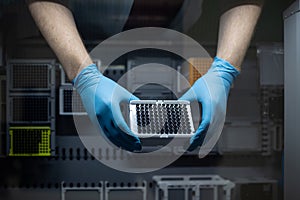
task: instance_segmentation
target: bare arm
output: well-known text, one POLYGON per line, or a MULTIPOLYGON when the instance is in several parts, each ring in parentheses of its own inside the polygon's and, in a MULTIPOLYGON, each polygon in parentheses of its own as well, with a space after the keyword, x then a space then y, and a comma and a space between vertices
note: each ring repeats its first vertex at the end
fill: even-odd
POLYGON ((243 60, 249 45, 253 32, 261 11, 262 3, 259 5, 255 4, 241 5, 233 8, 229 10, 222 15, 220 20, 219 33, 218 45, 217 52, 217 56, 228 61, 240 71, 240 66, 243 60))
POLYGON ((78 73, 85 67, 93 63, 82 42, 74 21, 73 16, 69 9, 64 6, 57 3, 46 1, 38 1, 32 0, 28 2, 30 11, 39 29, 46 40, 60 61, 63 66, 65 71, 67 74, 69 79, 73 80, 78 73))

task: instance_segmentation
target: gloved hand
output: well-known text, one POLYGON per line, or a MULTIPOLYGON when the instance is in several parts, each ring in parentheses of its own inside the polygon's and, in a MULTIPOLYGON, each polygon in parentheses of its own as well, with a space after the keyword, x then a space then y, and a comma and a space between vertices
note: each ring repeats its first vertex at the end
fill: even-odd
POLYGON ((202 104, 202 117, 201 122, 198 128, 193 135, 190 140, 190 145, 188 150, 191 151, 202 145, 207 132, 213 120, 217 117, 224 117, 224 121, 225 120, 227 101, 228 95, 231 85, 235 77, 240 73, 230 63, 216 56, 208 72, 203 76, 198 79, 193 85, 179 100, 197 101, 202 104))
POLYGON ((117 146, 129 151, 141 150, 141 144, 139 139, 136 135, 135 136, 127 125, 122 115, 120 108, 120 102, 128 102, 128 104, 130 100, 138 100, 138 98, 133 95, 125 89, 112 80, 102 75, 97 68, 96 64, 92 64, 87 67, 83 69, 80 73, 73 81, 75 87, 80 95, 85 108, 90 118, 94 125, 100 126, 103 132, 110 141, 117 146))

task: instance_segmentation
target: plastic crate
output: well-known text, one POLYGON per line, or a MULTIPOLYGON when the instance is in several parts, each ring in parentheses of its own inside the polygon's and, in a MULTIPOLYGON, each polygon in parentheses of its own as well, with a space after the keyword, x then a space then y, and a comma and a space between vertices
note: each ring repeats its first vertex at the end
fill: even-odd
POLYGON ((206 73, 209 69, 213 61, 213 59, 211 58, 195 58, 197 57, 188 59, 189 65, 189 82, 192 86, 193 85, 195 81, 206 73))
POLYGON ((51 154, 51 132, 50 127, 10 127, 9 130, 9 142, 10 146, 9 151, 9 156, 50 156, 51 154))

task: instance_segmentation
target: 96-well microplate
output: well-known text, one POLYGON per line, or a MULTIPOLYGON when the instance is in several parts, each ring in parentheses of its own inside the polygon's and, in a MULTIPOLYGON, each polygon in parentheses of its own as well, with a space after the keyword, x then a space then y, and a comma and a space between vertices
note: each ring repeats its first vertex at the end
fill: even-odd
POLYGON ((130 126, 132 131, 139 137, 186 137, 191 136, 194 132, 193 120, 192 119, 190 103, 189 101, 175 100, 135 100, 130 102, 130 126))

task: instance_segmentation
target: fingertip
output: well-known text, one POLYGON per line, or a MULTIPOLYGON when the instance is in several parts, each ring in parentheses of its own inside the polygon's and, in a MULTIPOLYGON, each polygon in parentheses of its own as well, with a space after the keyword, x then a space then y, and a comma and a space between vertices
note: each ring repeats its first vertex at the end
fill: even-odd
POLYGON ((141 142, 139 138, 131 131, 127 131, 129 132, 123 132, 127 135, 126 136, 123 134, 125 137, 123 137, 124 141, 125 142, 129 145, 126 146, 130 146, 131 151, 140 151, 142 148, 141 142))
POLYGON ((130 152, 141 151, 142 147, 141 143, 138 141, 135 142, 131 144, 122 145, 121 148, 122 148, 130 152))
POLYGON ((134 143, 134 147, 136 151, 137 149, 139 152, 142 148, 141 142, 139 138, 134 134, 133 134, 136 140, 134 143))
POLYGON ((129 101, 136 100, 141 100, 139 98, 132 94, 129 100, 129 101))
POLYGON ((141 145, 140 141, 136 141, 138 142, 135 142, 134 147, 135 150, 140 151, 142 149, 142 145, 141 145))
POLYGON ((190 138, 190 144, 187 150, 190 151, 191 151, 195 150, 198 145, 197 145, 195 141, 195 136, 194 138, 195 134, 194 136, 190 138))
POLYGON ((205 123, 201 124, 195 133, 190 139, 190 145, 188 149, 188 151, 192 151, 196 149, 198 146, 202 146, 203 143, 209 126, 209 123, 205 123))

